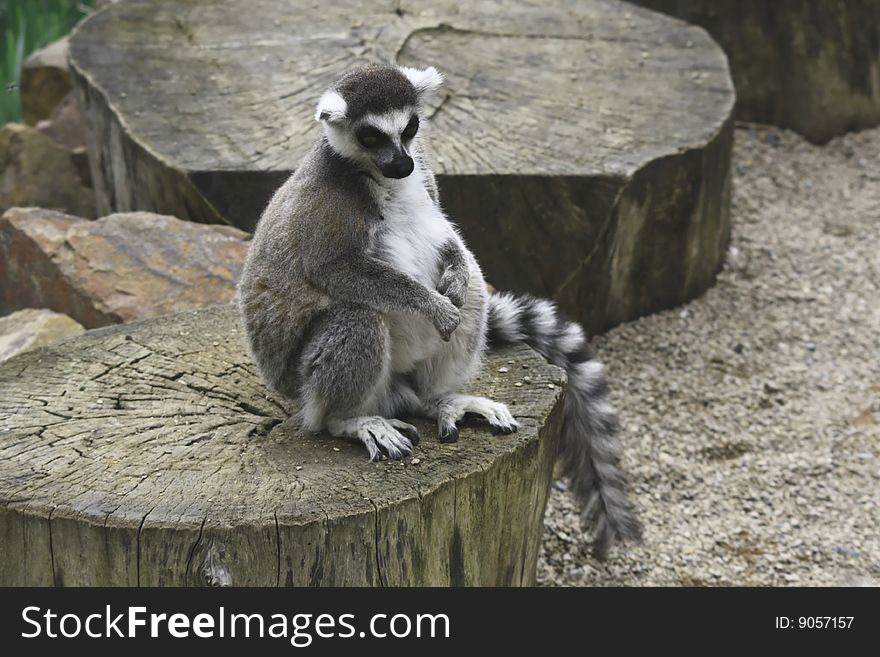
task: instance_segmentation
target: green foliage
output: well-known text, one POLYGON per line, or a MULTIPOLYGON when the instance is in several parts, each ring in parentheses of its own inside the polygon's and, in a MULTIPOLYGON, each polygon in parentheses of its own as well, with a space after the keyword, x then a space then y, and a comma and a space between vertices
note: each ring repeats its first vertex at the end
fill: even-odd
POLYGON ((79 20, 93 9, 95 0, 0 0, 0 124, 21 119, 21 106, 18 86, 22 62, 30 53, 67 34, 79 20))

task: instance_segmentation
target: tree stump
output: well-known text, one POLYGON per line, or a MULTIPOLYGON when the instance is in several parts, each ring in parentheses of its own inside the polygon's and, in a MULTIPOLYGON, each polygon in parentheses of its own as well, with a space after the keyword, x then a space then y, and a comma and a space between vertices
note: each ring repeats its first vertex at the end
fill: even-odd
POLYGON ((90 133, 90 151, 100 212, 146 210, 204 222, 225 222, 251 230, 267 201, 320 133, 312 115, 319 95, 350 65, 380 60, 415 66, 436 65, 448 79, 432 111, 431 143, 445 207, 479 258, 489 279, 499 288, 550 296, 594 333, 646 313, 680 304, 708 288, 721 266, 729 235, 729 181, 734 93, 724 54, 703 30, 662 15, 614 0, 466 3, 455 0, 355 2, 187 0, 171 3, 131 0, 96 13, 82 23, 71 39, 71 70, 90 133))
POLYGON ((737 91, 737 119, 772 124, 797 131, 813 142, 822 143, 848 131, 880 125, 880 4, 874 0, 800 0, 796 2, 770 2, 760 0, 630 0, 636 3, 702 26, 717 40, 727 53, 737 91))
POLYGON ((15 357, 0 366, 0 585, 533 585, 544 512, 557 447, 564 374, 524 346, 492 354, 474 388, 509 405, 522 426, 516 434, 495 437, 481 424, 464 424, 458 444, 440 444, 433 426, 421 421, 422 443, 403 461, 368 462, 363 447, 323 435, 305 435, 294 429, 289 403, 268 393, 246 353, 233 307, 216 307, 96 330, 15 357))

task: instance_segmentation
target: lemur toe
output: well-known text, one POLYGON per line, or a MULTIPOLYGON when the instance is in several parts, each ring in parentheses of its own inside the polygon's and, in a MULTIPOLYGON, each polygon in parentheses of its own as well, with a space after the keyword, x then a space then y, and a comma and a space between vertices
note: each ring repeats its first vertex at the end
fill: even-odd
POLYGON ((494 435, 506 435, 514 433, 518 431, 518 426, 514 424, 491 424, 490 429, 494 435))
POLYGON ((401 426, 395 426, 399 431, 408 438, 412 445, 418 445, 420 442, 420 435, 417 428, 411 425, 408 425, 404 423, 401 423, 401 426))
POLYGON ((370 440, 362 440, 367 450, 370 462, 378 461, 382 458, 382 453, 372 433, 369 433, 370 440))
POLYGON ((383 457, 396 460, 412 454, 413 447, 411 441, 389 422, 380 419, 380 424, 368 428, 360 437, 367 449, 371 461, 378 461, 383 457))
POLYGON ((384 447, 386 455, 390 458, 396 460, 412 454, 412 445, 409 439, 395 430, 391 430, 394 432, 384 437, 384 440, 379 440, 380 448, 384 447))
POLYGON ((444 425, 439 427, 438 435, 440 443, 456 443, 459 438, 459 428, 453 424, 451 425, 444 425))

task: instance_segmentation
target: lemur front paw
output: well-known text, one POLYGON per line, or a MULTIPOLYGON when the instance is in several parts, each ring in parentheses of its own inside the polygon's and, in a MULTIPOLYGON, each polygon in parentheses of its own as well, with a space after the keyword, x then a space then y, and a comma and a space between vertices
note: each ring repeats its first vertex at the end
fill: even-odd
POLYGON ((444 341, 449 341, 452 334, 458 326, 460 322, 460 314, 458 309, 449 298, 437 292, 433 292, 435 307, 434 305, 432 320, 434 324, 444 341))
POLYGON ((446 296, 457 308, 461 308, 466 304, 469 280, 468 272, 462 272, 451 267, 447 267, 437 286, 437 291, 446 296))

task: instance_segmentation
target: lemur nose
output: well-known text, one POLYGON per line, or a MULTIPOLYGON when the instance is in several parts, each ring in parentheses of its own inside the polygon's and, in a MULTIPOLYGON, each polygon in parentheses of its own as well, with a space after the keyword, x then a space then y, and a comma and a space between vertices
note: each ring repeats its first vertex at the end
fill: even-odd
POLYGON ((386 177, 399 179, 404 178, 410 175, 414 169, 414 162, 412 158, 408 156, 404 156, 402 157, 396 158, 387 166, 383 169, 383 173, 386 177))

